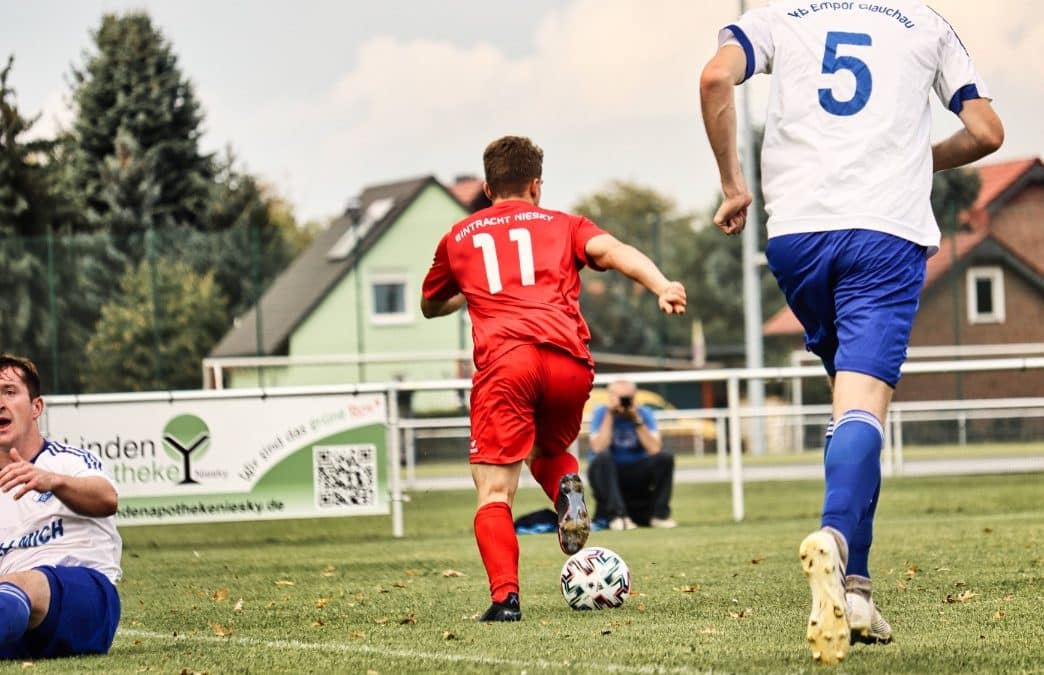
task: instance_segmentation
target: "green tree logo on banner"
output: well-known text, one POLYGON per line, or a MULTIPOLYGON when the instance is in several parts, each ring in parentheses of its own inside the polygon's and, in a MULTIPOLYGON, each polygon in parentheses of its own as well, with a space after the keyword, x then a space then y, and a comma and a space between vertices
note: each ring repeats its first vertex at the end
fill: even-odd
POLYGON ((195 484, 199 482, 192 478, 190 457, 197 459, 201 458, 210 447, 210 432, 206 423, 196 415, 185 414, 173 418, 165 427, 163 433, 163 447, 168 456, 175 460, 180 459, 183 464, 184 473, 183 480, 178 484, 195 484))

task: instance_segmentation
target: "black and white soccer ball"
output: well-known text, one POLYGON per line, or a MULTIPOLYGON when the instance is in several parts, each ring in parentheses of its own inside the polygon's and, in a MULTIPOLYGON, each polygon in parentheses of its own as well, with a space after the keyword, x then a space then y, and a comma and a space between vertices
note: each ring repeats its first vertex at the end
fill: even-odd
POLYGON ((563 566, 560 578, 560 587, 569 606, 577 610, 616 608, 623 604, 629 595, 631 587, 630 569, 621 557, 609 549, 598 547, 587 547, 572 555, 563 566))

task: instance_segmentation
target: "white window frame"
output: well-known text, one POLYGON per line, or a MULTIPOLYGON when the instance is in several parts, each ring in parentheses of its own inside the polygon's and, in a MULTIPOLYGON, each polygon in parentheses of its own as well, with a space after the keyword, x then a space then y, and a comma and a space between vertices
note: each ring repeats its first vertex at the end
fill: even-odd
POLYGON ((412 324, 415 320, 411 288, 410 277, 407 272, 382 272, 369 275, 367 287, 368 291, 370 321, 372 325, 381 326, 412 324), (393 284, 395 283, 402 284, 404 291, 404 310, 400 313, 377 314, 374 299, 375 286, 379 284, 393 284))
POLYGON ((966 276, 967 313, 969 324, 1001 323, 1005 322, 1005 301, 1003 268, 996 266, 969 267, 966 276), (989 280, 991 284, 993 311, 989 313, 979 313, 977 305, 977 282, 981 280, 989 280))

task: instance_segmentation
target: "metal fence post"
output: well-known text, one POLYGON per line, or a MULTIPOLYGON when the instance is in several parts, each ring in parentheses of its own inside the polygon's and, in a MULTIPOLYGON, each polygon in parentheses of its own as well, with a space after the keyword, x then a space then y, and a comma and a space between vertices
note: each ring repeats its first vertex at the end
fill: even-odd
POLYGON ((734 520, 738 522, 744 520, 744 500, 742 476, 742 444, 740 424, 740 408, 739 379, 733 376, 728 378, 727 389, 729 416, 729 435, 731 463, 731 477, 734 520))
POLYGON ((400 447, 400 434, 398 400, 398 389, 396 383, 392 382, 388 384, 387 397, 387 449, 389 461, 389 488, 391 507, 393 537, 400 538, 404 537, 403 510, 403 500, 400 471, 401 452, 400 447))

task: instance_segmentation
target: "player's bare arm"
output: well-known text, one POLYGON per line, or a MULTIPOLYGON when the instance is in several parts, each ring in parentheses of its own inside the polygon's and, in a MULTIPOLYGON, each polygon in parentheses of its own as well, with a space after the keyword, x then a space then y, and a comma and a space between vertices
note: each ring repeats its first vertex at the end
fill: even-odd
POLYGON ((737 151, 737 126, 734 87, 743 81, 746 67, 746 57, 742 49, 735 45, 724 45, 703 69, 700 82, 701 107, 706 130, 719 171, 724 199, 713 219, 714 224, 729 236, 742 231, 746 223, 747 209, 753 200, 744 178, 737 151))
POLYGON ((660 310, 668 314, 684 314, 686 305, 686 294, 682 283, 668 280, 652 260, 632 246, 625 244, 608 234, 600 234, 591 238, 586 244, 585 251, 592 262, 605 269, 614 269, 643 285, 657 296, 660 310))
POLYGON ((94 517, 107 517, 116 514, 118 500, 116 491, 108 481, 97 476, 72 477, 43 470, 22 458, 16 449, 12 448, 10 452, 11 461, 0 470, 0 491, 7 493, 14 490, 13 498, 17 501, 33 490, 41 494, 49 492, 78 514, 94 517))
POLYGON ((934 171, 940 171, 968 164, 996 151, 1002 145, 1004 138, 1004 129, 1001 121, 988 99, 980 98, 965 101, 959 115, 964 127, 948 138, 933 146, 932 150, 934 171))
POLYGON ((421 309, 422 315, 426 318, 433 318, 454 313, 465 305, 465 299, 463 294, 459 293, 446 300, 437 300, 425 298, 421 298, 421 309))

